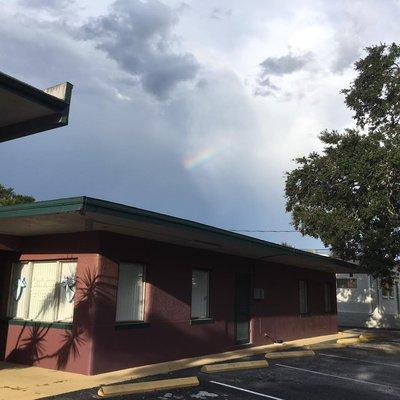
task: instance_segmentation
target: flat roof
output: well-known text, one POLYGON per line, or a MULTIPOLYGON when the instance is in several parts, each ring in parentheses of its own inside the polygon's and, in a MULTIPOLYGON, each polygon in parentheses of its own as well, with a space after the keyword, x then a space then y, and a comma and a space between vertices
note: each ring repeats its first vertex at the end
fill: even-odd
POLYGON ((142 238, 189 247, 205 249, 221 253, 235 255, 253 259, 265 261, 269 260, 276 263, 337 273, 357 272, 358 268, 355 264, 334 258, 320 255, 270 242, 200 223, 112 202, 83 196, 77 197, 0 207, 0 233, 6 237, 27 237, 31 236, 92 231, 107 231, 142 238))
POLYGON ((42 90, 36 88, 4 73, 0 72, 0 142, 6 141, 67 125, 68 123, 69 109, 72 90, 72 84, 67 82, 42 90))

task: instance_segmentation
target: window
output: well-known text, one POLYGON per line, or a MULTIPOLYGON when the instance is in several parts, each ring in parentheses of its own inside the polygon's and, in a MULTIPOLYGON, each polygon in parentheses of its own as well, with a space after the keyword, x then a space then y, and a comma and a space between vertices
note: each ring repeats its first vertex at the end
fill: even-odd
POLYGON ((324 298, 325 312, 327 313, 331 313, 332 311, 332 285, 329 283, 325 283, 324 286, 324 298))
POLYGON ((50 262, 40 262, 18 263, 14 264, 12 274, 8 313, 10 317, 21 319, 38 321, 53 322, 60 321, 67 322, 71 322, 73 318, 76 277, 76 262, 48 261, 50 262))
POLYGON ((306 281, 300 279, 299 284, 299 293, 300 309, 300 313, 301 315, 308 314, 309 310, 308 305, 308 286, 306 281))
POLYGON ((357 278, 338 278, 337 281, 337 288, 346 289, 357 289, 357 278))
POLYGON ((191 314, 191 318, 196 319, 205 318, 209 318, 209 271, 196 269, 192 273, 192 291, 191 314))
POLYGON ((144 265, 140 264, 122 263, 119 266, 117 299, 116 322, 143 321, 144 317, 144 265))
POLYGON ((395 298, 394 289, 394 285, 390 286, 391 287, 386 286, 382 287, 382 297, 387 299, 388 298, 393 299, 395 298))

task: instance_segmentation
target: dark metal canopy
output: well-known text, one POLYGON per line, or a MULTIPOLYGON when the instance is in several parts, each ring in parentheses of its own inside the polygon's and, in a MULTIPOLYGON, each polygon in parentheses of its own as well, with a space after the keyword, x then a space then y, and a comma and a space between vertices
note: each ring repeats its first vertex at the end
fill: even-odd
POLYGON ((145 210, 106 201, 87 197, 77 197, 4 207, 0 207, 0 248, 2 243, 2 234, 4 243, 12 243, 14 238, 21 237, 89 231, 106 231, 184 246, 205 249, 227 254, 236 255, 258 260, 271 261, 282 264, 336 273, 345 272, 357 272, 357 266, 349 262, 296 249, 195 222, 145 210))
POLYGON ((67 125, 72 88, 72 84, 66 82, 44 90, 40 90, 10 76, 0 72, 0 142, 6 141, 67 125))

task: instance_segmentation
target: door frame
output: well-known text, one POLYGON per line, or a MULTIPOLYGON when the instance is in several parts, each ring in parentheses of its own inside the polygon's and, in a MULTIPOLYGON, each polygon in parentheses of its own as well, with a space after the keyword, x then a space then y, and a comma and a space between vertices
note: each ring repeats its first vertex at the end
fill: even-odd
POLYGON ((235 295, 234 304, 234 330, 235 344, 240 345, 251 344, 251 331, 250 327, 251 319, 251 296, 252 274, 249 272, 235 272, 235 292, 234 297, 235 295), (238 317, 237 319, 238 303, 238 298, 237 293, 238 289, 238 285, 237 283, 240 276, 246 276, 248 279, 248 306, 247 321, 248 325, 247 334, 247 339, 238 340, 237 329, 238 317))

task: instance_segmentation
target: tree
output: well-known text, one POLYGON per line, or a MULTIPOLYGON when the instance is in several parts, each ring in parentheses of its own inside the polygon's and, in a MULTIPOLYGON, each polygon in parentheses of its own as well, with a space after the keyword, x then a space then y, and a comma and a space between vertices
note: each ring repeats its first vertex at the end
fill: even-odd
POLYGON ((7 188, 0 184, 0 206, 15 205, 15 204, 26 203, 34 202, 35 200, 33 197, 29 196, 22 195, 16 194, 13 188, 7 188))
POLYGON ((318 238, 339 257, 345 260, 357 261, 367 272, 387 283, 391 283, 400 265, 400 78, 399 66, 400 47, 394 44, 374 46, 366 49, 368 55, 354 64, 358 75, 349 88, 342 91, 346 96, 346 105, 355 111, 354 118, 356 122, 354 129, 347 129, 343 132, 325 130, 319 136, 324 146, 322 154, 313 152, 307 156, 296 159, 297 168, 286 174, 286 210, 292 213, 292 224, 303 234, 318 238))
POLYGON ((400 117, 400 68, 399 64, 400 52, 400 46, 394 43, 390 46, 382 45, 366 48, 367 56, 355 63, 355 69, 359 74, 349 88, 341 91, 346 95, 345 102, 347 106, 355 111, 354 117, 358 125, 361 129, 369 125, 373 130, 382 126, 390 126, 395 127, 399 125, 400 117))

